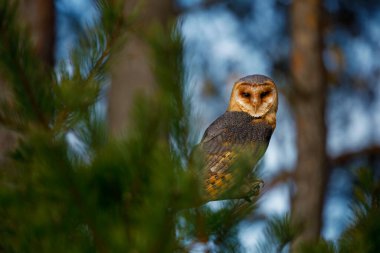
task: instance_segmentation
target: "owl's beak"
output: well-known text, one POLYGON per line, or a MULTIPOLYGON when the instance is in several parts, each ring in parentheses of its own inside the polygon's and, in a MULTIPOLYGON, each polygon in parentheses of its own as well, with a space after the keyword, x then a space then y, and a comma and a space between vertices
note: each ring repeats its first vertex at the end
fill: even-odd
POLYGON ((257 112, 257 107, 254 103, 252 106, 255 113, 257 112))
POLYGON ((256 96, 254 96, 251 101, 252 106, 254 110, 254 112, 257 112, 257 109, 260 103, 261 103, 260 99, 256 96))

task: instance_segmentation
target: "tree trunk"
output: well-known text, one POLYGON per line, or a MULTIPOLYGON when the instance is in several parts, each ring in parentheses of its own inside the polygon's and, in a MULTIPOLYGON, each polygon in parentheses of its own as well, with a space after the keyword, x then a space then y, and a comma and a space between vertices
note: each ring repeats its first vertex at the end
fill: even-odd
POLYGON ((55 36, 55 13, 54 0, 20 0, 20 9, 19 13, 20 19, 26 25, 30 31, 31 39, 36 52, 39 57, 46 63, 47 67, 52 68, 54 65, 55 36))
POLYGON ((169 22, 174 15, 173 4, 171 0, 155 0, 151 1, 127 1, 124 12, 127 18, 136 6, 137 9, 138 20, 134 21, 132 31, 127 34, 127 41, 121 51, 117 53, 116 57, 114 56, 112 68, 112 82, 108 99, 108 124, 110 133, 115 136, 120 134, 128 129, 129 121, 134 97, 138 93, 142 93, 146 95, 150 95, 154 94, 155 86, 155 80, 151 69, 150 54, 149 46, 144 37, 156 24, 165 25, 169 22))
MULTIPOLYGON (((35 49, 36 53, 46 65, 47 68, 53 68, 54 64, 55 31, 55 15, 54 0, 36 0, 32 1, 28 0, 23 0, 19 2, 19 11, 18 16, 22 25, 27 27, 30 32, 32 42, 35 49)), ((8 129, 0 124, 0 168, 6 161, 6 153, 15 147, 17 140, 17 134, 10 129, 8 129)), ((3 78, 0 78, 0 100, 11 105, 13 98, 12 94, 6 82, 3 78)))
POLYGON ((297 145, 298 155, 295 176, 295 192, 292 199, 292 214, 293 224, 301 227, 301 232, 299 236, 295 241, 293 245, 293 249, 297 249, 301 242, 316 241, 319 237, 322 225, 322 214, 327 176, 326 133, 325 117, 326 95, 326 87, 325 72, 322 60, 322 52, 323 48, 321 27, 322 5, 321 0, 293 0, 291 10, 292 42, 293 40, 291 63, 294 96, 292 100, 297 132, 297 145))

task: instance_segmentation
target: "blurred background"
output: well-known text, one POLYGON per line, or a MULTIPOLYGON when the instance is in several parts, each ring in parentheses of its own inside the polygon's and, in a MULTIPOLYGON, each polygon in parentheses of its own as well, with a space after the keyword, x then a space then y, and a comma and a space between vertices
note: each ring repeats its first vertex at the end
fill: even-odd
MULTIPOLYGON (((274 79, 280 91, 280 101, 277 126, 268 149, 261 164, 261 173, 266 184, 263 196, 259 201, 258 216, 283 215, 290 212, 307 227, 302 236, 307 239, 316 238, 321 234, 325 239, 336 240, 348 225, 352 215, 350 208, 356 171, 363 167, 369 168, 375 177, 380 177, 380 5, 376 0, 222 0, 161 0, 147 1, 127 1, 124 11, 126 16, 133 15, 133 30, 151 30, 158 23, 164 23, 176 18, 178 29, 183 38, 184 48, 185 97, 190 101, 191 125, 190 134, 193 143, 197 143, 208 125, 226 110, 232 85, 238 78, 252 74, 264 74, 274 79)), ((68 58, 80 35, 100 18, 95 2, 88 0, 26 0, 20 2, 25 24, 30 25, 33 40, 40 55, 51 66, 68 58)), ((107 88, 99 105, 111 134, 117 136, 128 130, 132 98, 139 93, 151 95, 155 93, 155 83, 150 66, 149 50, 145 41, 132 32, 126 35, 125 43, 119 45, 120 50, 112 59, 107 88)), ((239 239, 248 251, 255 249, 263 236, 264 222, 242 223, 239 227, 239 239)), ((10 148, 12 136, 4 130, 0 132, 2 150, 10 148)), ((7 97, 4 91, 0 96, 7 97)))

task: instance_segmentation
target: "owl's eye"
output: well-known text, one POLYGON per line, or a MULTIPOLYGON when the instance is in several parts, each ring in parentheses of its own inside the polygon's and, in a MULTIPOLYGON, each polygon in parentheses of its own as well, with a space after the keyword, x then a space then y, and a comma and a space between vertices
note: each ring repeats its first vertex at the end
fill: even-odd
POLYGON ((260 97, 261 99, 267 96, 270 92, 271 91, 266 91, 262 93, 261 92, 260 97))
POLYGON ((241 95, 246 98, 248 98, 252 95, 250 93, 246 92, 242 92, 242 94, 241 95))

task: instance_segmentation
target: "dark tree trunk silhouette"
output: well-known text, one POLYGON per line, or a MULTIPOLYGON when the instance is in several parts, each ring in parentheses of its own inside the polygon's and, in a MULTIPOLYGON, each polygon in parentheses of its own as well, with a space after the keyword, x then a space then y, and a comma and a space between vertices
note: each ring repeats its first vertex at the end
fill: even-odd
POLYGON ((301 233, 294 243, 292 248, 297 248, 300 243, 305 242, 318 240, 322 225, 322 214, 327 176, 326 131, 325 118, 326 96, 326 87, 325 72, 322 60, 322 49, 323 51, 321 24, 322 4, 320 0, 293 0, 291 10, 291 18, 292 40, 293 42, 291 60, 291 67, 293 82, 292 90, 294 96, 292 100, 297 132, 297 145, 298 155, 295 173, 295 190, 292 200, 292 215, 293 223, 299 225, 301 229, 301 233))
POLYGON ((53 0, 36 0, 32 1, 28 0, 21 0, 20 3, 20 20, 27 26, 30 31, 32 41, 36 51, 37 55, 46 63, 47 67, 53 67, 54 65, 55 34, 55 9, 53 0))
MULTIPOLYGON (((114 56, 114 62, 112 70, 112 84, 109 92, 108 113, 108 122, 109 130, 112 135, 117 135, 128 128, 128 120, 130 117, 132 101, 137 93, 141 93, 150 95, 154 93, 155 87, 155 82, 151 67, 149 46, 144 36, 157 24, 166 25, 174 15, 173 1, 169 0, 161 1, 155 0, 150 2, 134 1, 127 1, 124 12, 127 18, 136 7, 138 15, 138 20, 133 21, 133 32, 127 34, 126 42, 121 51, 114 56)), ((170 36, 169 34, 164 36, 170 36)))

